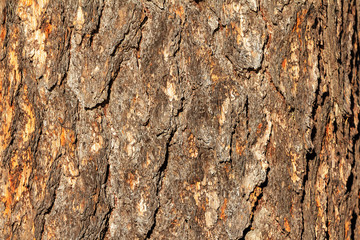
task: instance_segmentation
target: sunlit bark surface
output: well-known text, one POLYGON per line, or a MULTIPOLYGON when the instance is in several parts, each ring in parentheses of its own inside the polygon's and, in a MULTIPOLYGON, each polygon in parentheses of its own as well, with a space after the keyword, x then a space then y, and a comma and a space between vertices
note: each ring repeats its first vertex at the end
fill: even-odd
POLYGON ((360 197, 359 84, 359 45, 360 2, 356 0, 148 0, 0 0, 0 239, 293 239, 360 239, 359 201, 360 197))

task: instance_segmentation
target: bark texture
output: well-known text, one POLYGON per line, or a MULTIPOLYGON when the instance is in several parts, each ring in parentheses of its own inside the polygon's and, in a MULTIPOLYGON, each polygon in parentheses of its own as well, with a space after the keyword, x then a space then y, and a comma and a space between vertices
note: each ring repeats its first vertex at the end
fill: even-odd
POLYGON ((351 239, 360 239, 359 201, 360 197, 359 54, 360 0, 142 0, 0 0, 0 239, 351 239))

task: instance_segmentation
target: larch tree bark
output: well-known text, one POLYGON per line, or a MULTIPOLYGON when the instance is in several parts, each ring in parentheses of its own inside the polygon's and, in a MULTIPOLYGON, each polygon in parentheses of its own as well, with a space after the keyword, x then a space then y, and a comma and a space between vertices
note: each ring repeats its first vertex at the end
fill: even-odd
POLYGON ((354 0, 63 0, 0 0, 0 239, 351 239, 360 239, 359 203, 360 199, 359 54, 360 1, 354 0))

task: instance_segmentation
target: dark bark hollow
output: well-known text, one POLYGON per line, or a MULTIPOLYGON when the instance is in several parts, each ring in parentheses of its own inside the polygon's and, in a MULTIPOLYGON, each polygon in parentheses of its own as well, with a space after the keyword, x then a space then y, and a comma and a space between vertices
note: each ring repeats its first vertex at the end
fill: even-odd
POLYGON ((166 0, 24 0, 12 1, 0 0, 0 239, 351 239, 360 239, 359 201, 360 151, 359 130, 359 20, 360 1, 354 0, 220 0, 214 1, 166 0))

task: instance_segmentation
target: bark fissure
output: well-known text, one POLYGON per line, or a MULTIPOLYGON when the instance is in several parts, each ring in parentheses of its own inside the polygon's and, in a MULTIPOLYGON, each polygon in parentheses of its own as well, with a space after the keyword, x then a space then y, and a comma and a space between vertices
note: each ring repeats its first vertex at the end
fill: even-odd
POLYGON ((156 197, 158 202, 158 205, 154 212, 153 217, 152 216, 153 223, 151 227, 148 231, 146 235, 145 239, 151 239, 153 233, 156 227, 156 217, 157 219, 158 212, 161 207, 161 198, 160 194, 162 187, 162 181, 165 176, 165 173, 168 166, 169 158, 169 148, 174 135, 176 133, 177 129, 176 128, 171 130, 170 131, 169 136, 166 143, 164 160, 157 173, 156 193, 156 197))

